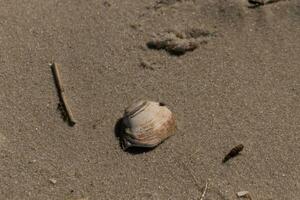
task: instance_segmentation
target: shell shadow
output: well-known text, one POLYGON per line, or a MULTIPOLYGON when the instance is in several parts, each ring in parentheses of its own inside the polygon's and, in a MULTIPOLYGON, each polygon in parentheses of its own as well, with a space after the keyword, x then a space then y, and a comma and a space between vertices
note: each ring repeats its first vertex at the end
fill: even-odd
POLYGON ((125 128, 126 128, 123 122, 123 118, 119 118, 116 123, 114 128, 114 132, 116 139, 117 137, 119 141, 119 145, 123 150, 124 151, 134 155, 139 154, 146 153, 151 151, 156 147, 152 148, 134 147, 124 148, 124 138, 123 140, 125 133, 125 128))
POLYGON ((249 9, 256 9, 261 7, 263 5, 256 4, 251 5, 247 6, 249 9))

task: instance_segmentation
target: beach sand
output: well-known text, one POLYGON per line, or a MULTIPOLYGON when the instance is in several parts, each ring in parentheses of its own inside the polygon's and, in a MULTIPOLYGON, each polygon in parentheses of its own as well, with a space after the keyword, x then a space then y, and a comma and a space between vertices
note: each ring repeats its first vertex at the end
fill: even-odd
POLYGON ((65 199, 72 200, 87 199, 91 200, 106 199, 158 199, 165 200, 200 199, 207 180, 208 186, 204 200, 238 199, 236 192, 248 190, 253 200, 297 200, 300 195, 300 21, 300 0, 282 1, 251 9, 245 0, 207 1, 203 0, 167 1, 149 0, 66 0, 62 1, 54 0, 0 0, 0 182, 0 199, 65 199), (143 153, 122 151, 114 132, 116 123, 122 116, 125 108, 137 99, 164 101, 177 117, 177 129, 174 135, 153 150, 143 153), (180 56, 162 50, 148 49, 146 44, 154 35, 170 31, 184 33, 191 29, 204 30, 211 34, 199 36, 199 47, 180 56), (49 63, 53 62, 61 63, 61 74, 67 98, 77 124, 72 128, 63 121, 57 108, 59 101, 49 63), (240 155, 223 164, 222 160, 232 147, 243 143, 244 149, 240 155))

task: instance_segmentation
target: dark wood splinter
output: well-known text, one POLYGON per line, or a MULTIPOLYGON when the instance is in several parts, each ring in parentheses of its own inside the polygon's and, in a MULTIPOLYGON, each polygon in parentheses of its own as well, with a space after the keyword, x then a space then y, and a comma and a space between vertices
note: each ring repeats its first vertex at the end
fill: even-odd
POLYGON ((236 156, 243 150, 244 146, 243 144, 238 144, 240 145, 235 146, 224 158, 222 162, 224 163, 230 159, 236 156))
POLYGON ((69 106, 66 100, 66 96, 65 95, 59 70, 60 66, 59 64, 55 63, 54 63, 50 65, 52 70, 53 76, 54 74, 55 84, 57 88, 58 94, 60 100, 60 104, 62 107, 62 109, 64 109, 68 123, 70 126, 74 126, 76 123, 76 121, 75 121, 69 106))
POLYGON ((285 0, 248 0, 248 2, 252 5, 251 8, 254 8, 265 5, 279 2, 280 1, 287 1, 285 0))

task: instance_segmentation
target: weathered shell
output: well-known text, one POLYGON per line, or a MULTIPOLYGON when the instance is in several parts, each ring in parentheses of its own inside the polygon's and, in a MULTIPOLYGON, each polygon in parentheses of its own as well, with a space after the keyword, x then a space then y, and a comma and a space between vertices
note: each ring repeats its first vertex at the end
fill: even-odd
POLYGON ((126 128, 123 137, 123 148, 126 149, 131 146, 140 147, 154 147, 156 146, 172 135, 176 127, 175 119, 173 113, 164 105, 166 104, 150 101, 145 101, 141 100, 132 104, 132 105, 126 108, 123 119, 123 122, 126 128))

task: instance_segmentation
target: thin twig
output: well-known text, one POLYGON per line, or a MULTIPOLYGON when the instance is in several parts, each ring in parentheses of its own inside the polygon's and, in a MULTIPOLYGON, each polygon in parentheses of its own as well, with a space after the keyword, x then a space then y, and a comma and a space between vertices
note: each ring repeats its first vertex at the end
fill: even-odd
POLYGON ((190 155, 191 158, 196 154, 200 152, 202 149, 200 148, 198 149, 190 155))
MULTIPOLYGON (((195 176, 192 171, 188 166, 183 163, 183 165, 187 170, 191 176, 195 184, 196 185, 199 192, 203 189, 202 188, 199 184, 195 176)), ((208 187, 208 181, 206 181, 206 184, 204 189, 203 190, 200 200, 204 200, 205 195, 208 187)))
POLYGON ((252 8, 254 8, 265 5, 279 2, 280 1, 287 1, 285 0, 248 0, 249 3, 253 5, 254 6, 249 7, 252 8))
POLYGON ((204 200, 205 195, 208 187, 208 181, 206 181, 206 184, 201 197, 200 200, 204 200))
POLYGON ((276 3, 280 1, 287 1, 285 0, 264 0, 264 3, 265 5, 268 4, 276 3))
POLYGON ((56 85, 58 92, 59 98, 62 105, 66 112, 68 120, 70 126, 74 126, 76 123, 76 122, 73 117, 72 113, 68 104, 66 100, 66 95, 65 97, 64 89, 62 84, 61 77, 59 71, 60 65, 56 63, 54 63, 50 65, 53 73, 56 85))
POLYGON ((186 169, 189 173, 193 180, 195 185, 196 185, 198 190, 200 191, 201 189, 201 187, 198 182, 195 176, 192 172, 190 168, 184 163, 181 164, 185 167, 183 168, 187 168, 186 169))
POLYGON ((201 187, 198 182, 195 176, 189 168, 188 167, 189 174, 190 172, 192 179, 193 177, 194 182, 198 188, 199 192, 201 189, 201 187))

